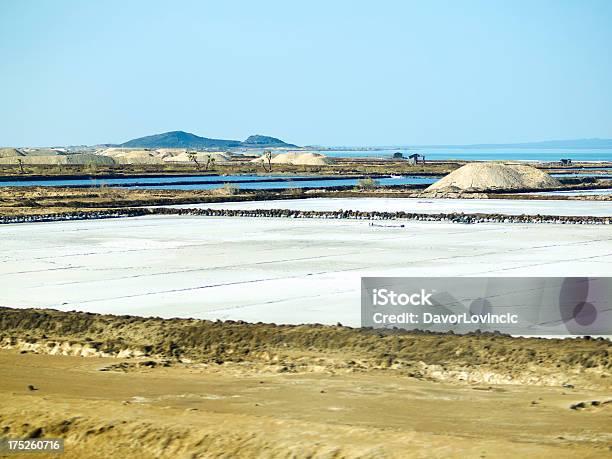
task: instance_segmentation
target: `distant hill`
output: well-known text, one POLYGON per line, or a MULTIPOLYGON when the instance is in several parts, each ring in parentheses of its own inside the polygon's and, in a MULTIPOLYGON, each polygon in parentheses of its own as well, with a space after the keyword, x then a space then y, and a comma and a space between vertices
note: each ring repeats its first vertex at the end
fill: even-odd
POLYGON ((265 147, 295 147, 295 145, 288 144, 276 138, 267 136, 257 135, 250 136, 243 142, 235 140, 215 139, 198 136, 194 134, 181 131, 172 131, 169 132, 133 139, 119 145, 119 147, 130 148, 185 148, 196 149, 244 147, 248 148, 265 147))
POLYGON ((545 149, 612 149, 612 139, 587 138, 587 139, 554 140, 520 143, 494 144, 481 144, 459 145, 428 145, 422 147, 453 148, 471 148, 475 149, 488 148, 506 148, 529 149, 536 149, 540 148, 545 149))
POLYGON ((249 147, 296 147, 296 145, 286 143, 279 139, 272 137, 260 135, 252 135, 247 138, 243 143, 242 141, 242 146, 249 147))
POLYGON ((192 148, 196 149, 201 148, 228 148, 240 146, 242 142, 230 140, 214 139, 202 137, 182 131, 172 131, 168 132, 134 139, 119 145, 120 147, 131 148, 192 148))

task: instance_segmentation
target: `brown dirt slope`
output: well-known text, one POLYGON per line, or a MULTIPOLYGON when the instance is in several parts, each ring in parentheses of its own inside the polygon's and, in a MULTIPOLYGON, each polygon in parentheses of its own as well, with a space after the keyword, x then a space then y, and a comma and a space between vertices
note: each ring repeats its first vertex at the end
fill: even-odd
POLYGON ((419 378, 476 382, 559 385, 570 382, 592 387, 610 387, 610 341, 602 339, 553 339, 517 338, 489 333, 464 335, 368 330, 340 326, 252 324, 237 322, 212 322, 203 320, 146 318, 48 310, 0 308, 0 337, 5 346, 28 346, 41 352, 112 355, 135 355, 195 362, 217 363, 266 364, 280 372, 305 371, 317 367, 340 371, 364 371, 370 369, 386 369, 419 378))
POLYGON ((285 326, 179 319, 143 318, 45 310, 0 308, 0 430, 3 437, 62 438, 66 441, 65 459, 122 457, 129 458, 253 458, 407 458, 509 458, 516 457, 569 458, 605 457, 610 451, 610 344, 607 340, 579 339, 570 340, 520 339, 494 334, 455 335, 387 332, 320 325, 285 326))

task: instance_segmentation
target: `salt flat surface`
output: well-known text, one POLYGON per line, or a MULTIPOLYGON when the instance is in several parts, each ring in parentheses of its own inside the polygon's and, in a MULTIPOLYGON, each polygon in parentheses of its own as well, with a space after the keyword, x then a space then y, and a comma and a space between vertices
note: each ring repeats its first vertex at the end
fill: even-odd
POLYGON ((449 213, 453 212, 474 213, 497 213, 509 215, 518 215, 525 214, 538 215, 591 216, 612 216, 612 202, 596 201, 527 200, 483 199, 430 199, 408 198, 311 198, 307 199, 259 201, 191 204, 172 206, 167 207, 228 209, 282 209, 328 211, 341 210, 374 211, 386 211, 393 212, 400 211, 420 213, 449 213))
POLYGON ((539 192, 527 193, 534 195, 557 195, 574 196, 597 195, 607 195, 612 194, 612 188, 604 188, 606 189, 583 190, 559 191, 539 192))
POLYGON ((317 323, 360 325, 360 276, 599 276, 612 275, 612 230, 603 225, 491 224, 466 225, 436 222, 407 222, 404 227, 371 227, 364 221, 346 220, 151 216, 136 218, 6 225, 0 226, 0 305, 14 307, 45 307, 106 313, 293 323, 317 323))

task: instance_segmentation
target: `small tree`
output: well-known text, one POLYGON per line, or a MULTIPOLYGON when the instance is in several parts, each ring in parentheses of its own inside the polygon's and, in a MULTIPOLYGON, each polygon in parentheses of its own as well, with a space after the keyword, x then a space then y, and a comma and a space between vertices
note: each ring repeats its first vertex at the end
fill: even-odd
POLYGON ((214 168, 215 162, 216 161, 214 156, 210 154, 208 154, 206 158, 205 171, 211 170, 214 168))
POLYGON ((197 159, 197 153, 195 152, 188 152, 188 154, 189 160, 195 163, 196 167, 199 171, 200 168, 200 165, 197 159))
POLYGON ((25 173, 23 166, 23 160, 20 158, 18 158, 17 161, 19 165, 21 175, 25 173))
POLYGON ((266 169, 266 162, 267 164, 267 172, 271 172, 272 170, 271 162, 272 156, 272 151, 270 150, 265 150, 263 154, 264 160, 264 169, 266 169))

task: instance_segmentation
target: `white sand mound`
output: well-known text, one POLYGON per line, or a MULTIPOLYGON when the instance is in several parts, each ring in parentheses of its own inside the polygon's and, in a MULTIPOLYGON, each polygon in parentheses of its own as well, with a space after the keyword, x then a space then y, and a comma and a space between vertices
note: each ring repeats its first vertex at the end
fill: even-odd
POLYGON ((21 150, 27 156, 51 156, 60 154, 61 152, 55 149, 43 148, 26 148, 21 150))
POLYGON ((172 158, 177 156, 183 153, 185 153, 188 151, 184 148, 161 148, 156 150, 157 153, 160 158, 165 161, 172 161, 172 158))
POLYGON ((178 155, 178 154, 186 152, 188 150, 185 148, 159 148, 155 150, 162 155, 168 153, 174 155, 178 155))
MULTIPOLYGON (((213 152, 209 153, 203 152, 196 152, 196 158, 197 162, 201 164, 206 164, 209 156, 213 158, 216 163, 225 163, 231 161, 231 157, 227 154, 219 152, 213 152)), ((193 162, 189 152, 184 151, 176 155, 164 157, 163 160, 166 162, 177 162, 184 163, 193 162)))
POLYGON ((57 164, 64 164, 66 163, 60 162, 62 157, 55 155, 48 156, 40 155, 35 155, 31 156, 27 155, 28 156, 18 156, 0 157, 0 164, 34 164, 48 165, 57 164))
POLYGON ((19 149, 11 148, 0 148, 0 158, 17 157, 25 156, 25 154, 18 150, 19 149))
POLYGON ((136 149, 124 148, 114 147, 112 148, 108 148, 101 150, 96 150, 96 154, 107 156, 122 156, 129 153, 136 152, 146 152, 150 153, 156 150, 144 149, 136 149))
POLYGON ((116 164, 161 164, 164 162, 155 150, 141 149, 108 148, 99 152, 100 155, 112 158, 116 164))
POLYGON ((185 152, 183 152, 176 155, 172 155, 166 156, 162 158, 165 162, 181 162, 181 163, 190 161, 189 155, 185 152))
MULTIPOLYGON (((276 155, 271 160, 271 164, 310 165, 316 166, 330 164, 330 160, 325 156, 320 154, 309 152, 302 153, 300 152, 288 152, 276 155)), ((252 162, 262 163, 267 163, 267 161, 263 155, 251 161, 252 162)))
POLYGON ((69 154, 67 155, 41 155, 5 157, 0 157, 0 164, 18 164, 21 159, 22 164, 31 165, 112 165, 116 163, 113 158, 105 156, 93 154, 69 154))
POLYGON ((131 151, 116 153, 112 155, 117 164, 162 164, 163 160, 159 157, 155 151, 145 150, 131 150, 131 151))
POLYGON ((100 155, 88 153, 83 153, 79 154, 74 154, 59 156, 56 158, 64 158, 65 162, 64 164, 87 165, 112 165, 116 164, 115 160, 111 157, 100 155))
MULTIPOLYGON (((170 162, 183 163, 188 163, 192 161, 189 151, 183 148, 162 148, 157 150, 141 149, 109 148, 98 152, 102 155, 112 157, 119 164, 161 164, 170 162)), ((213 157, 216 163, 225 163, 231 161, 231 157, 227 154, 223 152, 196 152, 196 158, 199 164, 206 164, 209 155, 213 157)))
POLYGON ((554 188, 560 186, 559 182, 546 173, 534 167, 520 164, 506 164, 491 162, 485 163, 469 163, 454 171, 428 187, 425 191, 455 192, 462 191, 482 191, 505 190, 538 189, 554 188))

